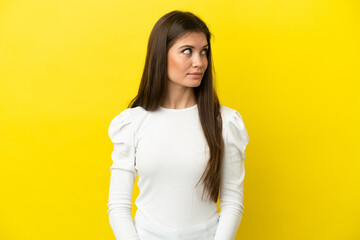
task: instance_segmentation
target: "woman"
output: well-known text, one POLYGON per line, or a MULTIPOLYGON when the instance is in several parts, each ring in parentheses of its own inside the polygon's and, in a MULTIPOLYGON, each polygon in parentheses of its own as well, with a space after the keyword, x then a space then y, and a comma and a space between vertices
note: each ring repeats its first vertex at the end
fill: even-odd
POLYGON ((234 238, 241 220, 243 209, 243 190, 245 147, 250 140, 240 114, 235 110, 220 104, 213 86, 210 31, 202 20, 190 12, 172 11, 161 17, 154 26, 149 39, 145 66, 137 96, 133 99, 128 108, 124 110, 111 121, 108 132, 110 138, 114 144, 112 155, 113 164, 110 168, 111 173, 108 208, 109 221, 117 240, 141 239, 139 240, 166 239, 229 240, 234 238), (135 202, 138 209, 133 223, 130 210, 134 183, 139 173, 138 185, 141 192, 135 202), (219 196, 221 211, 218 215, 216 204, 219 196))

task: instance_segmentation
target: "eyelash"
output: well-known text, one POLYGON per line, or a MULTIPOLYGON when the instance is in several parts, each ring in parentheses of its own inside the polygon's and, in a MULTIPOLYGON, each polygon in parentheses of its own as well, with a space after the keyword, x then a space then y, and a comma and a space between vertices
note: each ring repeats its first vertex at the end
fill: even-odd
MULTIPOLYGON (((182 51, 184 54, 184 51, 188 50, 192 51, 192 49, 191 48, 187 48, 182 51)), ((205 52, 205 56, 207 54, 208 50, 209 49, 203 49, 205 52)))

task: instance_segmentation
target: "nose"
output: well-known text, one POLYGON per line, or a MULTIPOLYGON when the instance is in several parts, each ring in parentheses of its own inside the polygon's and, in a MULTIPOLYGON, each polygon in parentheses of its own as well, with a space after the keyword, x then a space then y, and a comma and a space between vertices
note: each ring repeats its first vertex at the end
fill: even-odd
POLYGON ((197 67, 200 68, 204 66, 206 60, 201 57, 200 54, 194 54, 193 57, 193 61, 192 63, 193 67, 197 67))

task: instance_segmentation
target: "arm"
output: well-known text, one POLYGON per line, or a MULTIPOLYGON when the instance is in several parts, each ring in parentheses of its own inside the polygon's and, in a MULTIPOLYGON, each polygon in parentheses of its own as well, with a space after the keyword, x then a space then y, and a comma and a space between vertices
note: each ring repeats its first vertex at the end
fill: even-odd
POLYGON ((111 172, 109 195, 107 207, 108 207, 109 221, 112 229, 117 240, 138 240, 139 238, 135 228, 131 214, 131 210, 133 187, 137 174, 134 165, 135 153, 133 145, 133 135, 130 118, 128 117, 129 109, 125 109, 121 114, 114 118, 109 127, 109 136, 114 144, 114 149, 111 156, 113 163, 110 168, 111 172))
POLYGON ((221 172, 220 195, 220 206, 221 210, 220 215, 219 222, 214 240, 232 240, 234 239, 241 220, 244 207, 243 204, 243 182, 245 175, 244 161, 245 159, 245 150, 246 146, 249 141, 249 138, 243 122, 239 113, 235 111, 232 115, 230 120, 225 126, 225 148, 221 172))
POLYGON ((235 237, 238 228, 241 221, 243 210, 243 181, 245 173, 244 168, 243 160, 241 159, 239 154, 234 153, 233 155, 227 154, 224 155, 224 160, 226 156, 226 160, 223 164, 222 169, 222 179, 220 189, 220 207, 221 209, 219 221, 215 237, 215 240, 233 240, 235 237))
POLYGON ((133 190, 133 186, 136 176, 137 175, 128 171, 115 168, 111 170, 111 175, 108 206, 109 221, 112 229, 117 240, 139 240, 136 230, 134 226, 133 221, 131 214, 131 202, 133 190))

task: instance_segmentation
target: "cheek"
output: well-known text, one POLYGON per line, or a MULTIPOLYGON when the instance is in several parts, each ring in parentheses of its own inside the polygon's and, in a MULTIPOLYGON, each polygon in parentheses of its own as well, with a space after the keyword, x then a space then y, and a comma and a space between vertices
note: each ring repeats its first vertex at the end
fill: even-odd
POLYGON ((187 66, 185 61, 179 58, 174 57, 170 57, 168 63, 170 71, 177 72, 181 72, 187 69, 187 66))

